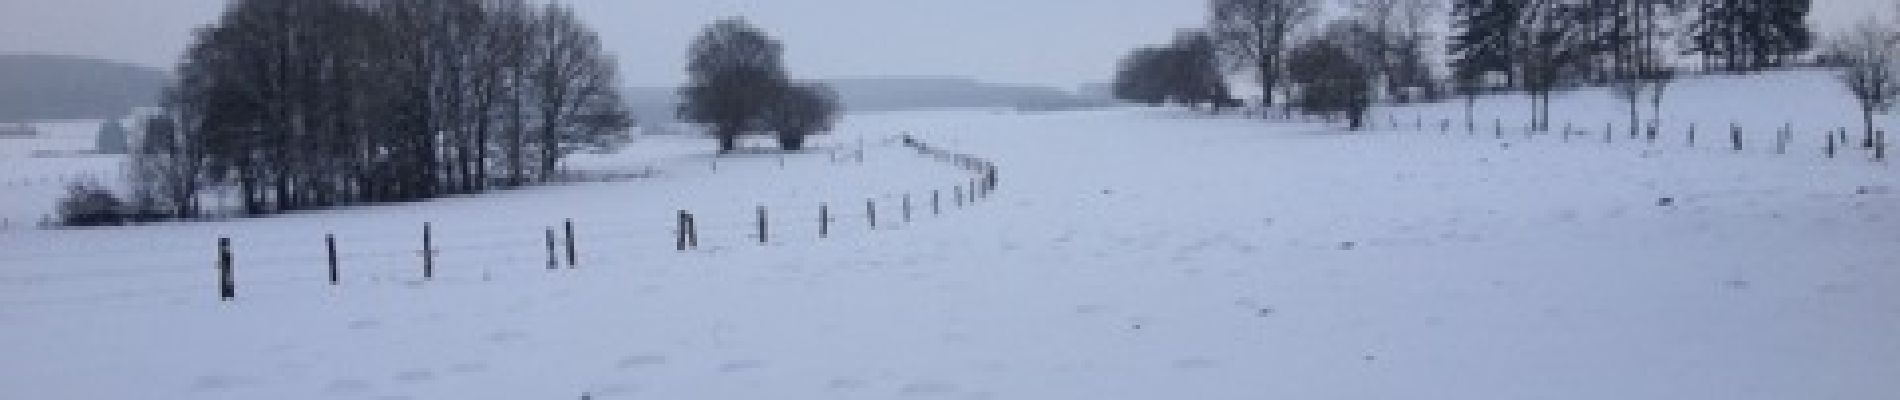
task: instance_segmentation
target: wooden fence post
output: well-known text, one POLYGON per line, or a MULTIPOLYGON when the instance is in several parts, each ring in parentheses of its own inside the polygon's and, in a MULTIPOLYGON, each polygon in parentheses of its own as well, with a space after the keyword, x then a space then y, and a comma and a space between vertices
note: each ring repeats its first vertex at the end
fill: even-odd
POLYGON ((1826 157, 1831 159, 1836 157, 1838 136, 1832 132, 1828 132, 1825 136, 1827 137, 1827 142, 1825 151, 1826 157))
POLYGON ((338 258, 334 234, 326 234, 325 237, 328 266, 328 279, 330 284, 334 286, 339 284, 340 279, 339 275, 338 258))
POLYGON ((1604 127, 1604 143, 1614 143, 1614 129, 1612 123, 1606 123, 1604 127))
POLYGON ((1875 160, 1878 162, 1884 162, 1886 153, 1887 145, 1886 138, 1884 130, 1877 130, 1875 133, 1875 160))
POLYGON ((1688 126, 1687 137, 1687 146, 1692 148, 1696 146, 1697 139, 1697 135, 1696 124, 1692 123, 1688 126))
POLYGON ((221 301, 230 301, 235 299, 234 258, 230 247, 230 239, 226 237, 220 237, 218 243, 218 261, 219 277, 220 281, 219 288, 220 297, 221 301))
POLYGON ((933 216, 937 215, 941 215, 940 198, 940 190, 934 190, 933 188, 932 193, 931 209, 932 209, 933 216))
POLYGON ((578 265, 577 256, 575 224, 571 218, 564 221, 567 264, 571 270, 578 265))
POLYGON ((912 222, 912 213, 911 194, 905 193, 902 198, 902 211, 904 223, 908 224, 912 222))
POLYGON ((1785 155, 1788 144, 1791 134, 1791 125, 1786 125, 1777 131, 1776 154, 1781 155, 1785 155))
POLYGON ((684 210, 679 210, 676 219, 676 244, 677 250, 682 252, 687 250, 687 218, 688 213, 684 210))
POLYGON ((819 238, 828 238, 830 216, 829 218, 828 203, 821 203, 819 213, 819 238))
POLYGON ((769 243, 768 217, 766 207, 760 204, 757 208, 758 226, 757 225, 759 243, 762 245, 769 243))
POLYGON ((866 202, 867 222, 870 230, 877 230, 876 204, 875 199, 867 199, 866 202))
POLYGON ((698 236, 696 219, 696 215, 687 212, 686 217, 688 248, 691 249, 696 250, 698 246, 698 236))
POLYGON ((963 208, 963 201, 964 197, 963 192, 963 187, 959 184, 953 188, 953 192, 956 208, 963 208))
POLYGON ((432 227, 431 223, 425 222, 423 229, 423 247, 422 251, 423 263, 423 278, 426 280, 431 280, 433 276, 433 257, 434 253, 432 239, 432 227))
POLYGON ((1494 126, 1495 136, 1498 140, 1503 138, 1503 132, 1501 123, 1501 119, 1494 119, 1494 126))
POLYGON ((545 228, 545 243, 547 254, 546 269, 552 271, 558 269, 558 259, 556 245, 556 235, 553 227, 545 228))
POLYGON ((1742 131, 1738 125, 1731 123, 1731 138, 1733 150, 1737 152, 1743 151, 1744 145, 1743 146, 1742 131))

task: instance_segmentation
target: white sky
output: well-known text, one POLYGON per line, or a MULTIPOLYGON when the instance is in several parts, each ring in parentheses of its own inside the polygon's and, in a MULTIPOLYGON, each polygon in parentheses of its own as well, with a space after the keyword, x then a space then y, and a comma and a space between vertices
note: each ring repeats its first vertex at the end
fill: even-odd
MULTIPOLYGON (((1067 86, 1109 80, 1116 60, 1134 46, 1165 42, 1175 29, 1200 25, 1206 0, 565 0, 579 10, 621 60, 626 84, 646 86, 672 85, 681 81, 685 46, 704 23, 726 16, 745 16, 787 43, 789 69, 804 78, 895 75, 968 76, 994 82, 1067 86)), ((169 68, 186 45, 192 28, 213 21, 224 6, 224 0, 0 0, 0 53, 53 53, 85 55, 169 68)), ((1894 0, 1816 0, 1816 21, 1823 29, 1889 9, 1894 0)))

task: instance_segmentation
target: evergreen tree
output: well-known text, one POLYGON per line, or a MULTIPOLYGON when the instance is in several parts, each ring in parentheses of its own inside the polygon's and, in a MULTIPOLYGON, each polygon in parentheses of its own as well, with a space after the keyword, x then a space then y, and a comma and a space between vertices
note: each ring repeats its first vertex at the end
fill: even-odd
POLYGON ((1517 72, 1515 66, 1516 41, 1529 4, 1523 1, 1511 0, 1453 0, 1452 5, 1452 33, 1450 37, 1451 64, 1455 75, 1468 77, 1474 82, 1481 81, 1483 76, 1493 73, 1503 73, 1515 86, 1517 72))

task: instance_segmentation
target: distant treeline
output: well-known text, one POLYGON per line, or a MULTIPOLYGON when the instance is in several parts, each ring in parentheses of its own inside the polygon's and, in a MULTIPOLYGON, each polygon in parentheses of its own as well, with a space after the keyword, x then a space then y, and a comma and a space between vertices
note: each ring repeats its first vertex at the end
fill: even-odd
POLYGON ((200 212, 200 194, 211 187, 233 187, 246 213, 257 214, 356 203, 412 200, 555 180, 560 159, 576 151, 609 146, 623 140, 632 122, 618 88, 614 61, 602 51, 597 36, 563 5, 533 5, 524 0, 235 0, 215 24, 199 30, 178 71, 178 80, 165 94, 162 113, 144 122, 142 139, 133 146, 131 207, 147 215, 193 216, 200 212))
POLYGON ((1506 88, 1533 94, 1538 106, 1531 118, 1540 129, 1548 129, 1548 98, 1555 89, 1586 84, 1613 84, 1631 104, 1633 121, 1640 98, 1658 102, 1670 80, 1683 68, 1674 61, 1681 56, 1699 56, 1702 71, 1752 71, 1782 66, 1816 47, 1807 20, 1812 0, 1336 0, 1347 13, 1333 17, 1321 12, 1328 0, 1211 0, 1206 27, 1180 32, 1172 44, 1138 49, 1125 58, 1114 89, 1118 98, 1135 102, 1234 105, 1224 85, 1227 73, 1246 73, 1259 84, 1258 101, 1264 108, 1282 104, 1310 113, 1345 117, 1357 128, 1369 105, 1381 98, 1395 102, 1430 101, 1506 88))

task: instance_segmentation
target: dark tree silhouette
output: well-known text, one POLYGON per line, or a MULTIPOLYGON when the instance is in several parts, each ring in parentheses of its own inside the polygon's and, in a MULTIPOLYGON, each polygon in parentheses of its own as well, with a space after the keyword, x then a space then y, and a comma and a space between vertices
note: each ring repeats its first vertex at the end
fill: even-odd
POLYGON ((767 108, 764 120, 766 127, 775 132, 782 149, 789 151, 799 151, 805 148, 808 137, 831 129, 841 110, 836 94, 828 87, 821 84, 803 84, 793 86, 779 91, 779 98, 767 108))
POLYGON ((1128 101, 1153 105, 1171 102, 1193 106, 1207 104, 1217 109, 1238 102, 1232 98, 1219 65, 1215 43, 1206 33, 1199 31, 1182 31, 1169 46, 1137 49, 1124 59, 1115 79, 1114 90, 1117 98, 1128 101))
POLYGON ((689 83, 680 91, 683 98, 679 113, 684 120, 710 125, 712 134, 718 139, 721 153, 736 149, 738 137, 750 131, 764 129, 763 118, 776 100, 783 97, 778 92, 788 87, 788 79, 782 63, 782 45, 740 17, 718 21, 708 26, 692 45, 689 51, 687 68, 689 83))
POLYGON ((1845 63, 1841 76, 1842 83, 1857 102, 1863 117, 1865 132, 1863 142, 1874 142, 1874 115, 1893 107, 1900 95, 1900 33, 1876 20, 1868 19, 1831 39, 1829 51, 1845 63))
POLYGON ((1318 14, 1319 8, 1315 0, 1212 0, 1209 32, 1220 50, 1235 70, 1253 71, 1261 87, 1261 106, 1265 108, 1274 104, 1274 92, 1279 88, 1284 66, 1284 56, 1295 32, 1318 14))
POLYGON ((1295 102, 1301 109, 1311 113, 1345 118, 1352 129, 1363 128, 1366 114, 1372 102, 1373 76, 1372 67, 1352 50, 1365 48, 1357 40, 1366 36, 1359 34, 1366 28, 1353 21, 1342 21, 1333 25, 1324 36, 1303 43, 1289 54, 1288 77, 1299 89, 1295 102))
POLYGON ((1702 0, 1697 13, 1697 19, 1690 28, 1690 51, 1704 56, 1705 69, 1718 69, 1732 71, 1745 71, 1781 65, 1787 57, 1808 51, 1813 45, 1812 33, 1807 24, 1807 16, 1811 10, 1813 0, 1702 0))
POLYGON ((213 25, 200 29, 178 69, 176 85, 167 92, 162 118, 149 121, 132 163, 147 170, 133 174, 137 202, 183 216, 198 212, 195 195, 205 186, 233 186, 246 212, 254 214, 351 203, 411 200, 486 189, 496 175, 508 177, 508 185, 557 179, 558 160, 576 150, 619 144, 633 121, 620 96, 615 66, 595 37, 564 5, 530 6, 526 0, 236 0, 213 25))

